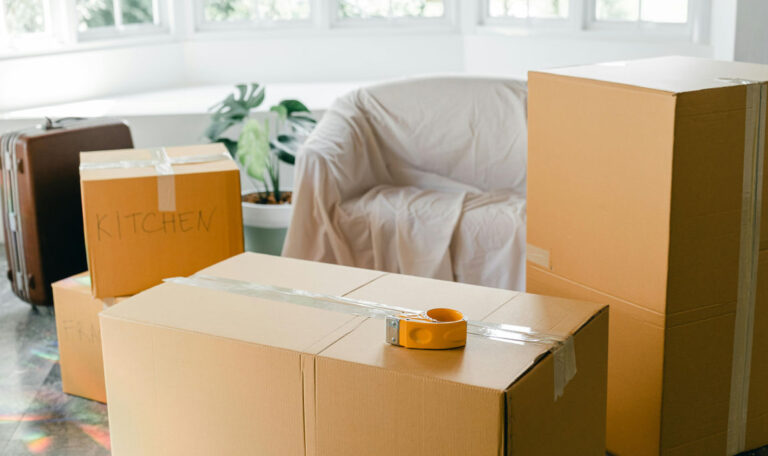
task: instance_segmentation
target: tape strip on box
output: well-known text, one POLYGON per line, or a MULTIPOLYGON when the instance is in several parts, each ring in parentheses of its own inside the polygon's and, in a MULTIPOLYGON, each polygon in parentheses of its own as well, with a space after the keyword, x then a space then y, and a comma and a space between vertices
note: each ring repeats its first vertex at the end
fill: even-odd
POLYGON ((766 118, 766 100, 768 93, 766 84, 749 81, 736 81, 746 85, 746 111, 743 182, 737 303, 735 319, 732 369, 727 436, 727 454, 733 455, 746 450, 746 431, 750 381, 757 274, 757 268, 761 214, 766 118))
POLYGON ((171 212, 176 210, 175 173, 172 165, 192 164, 210 162, 221 160, 230 159, 230 156, 226 153, 177 157, 169 157, 165 147, 150 150, 151 159, 145 160, 128 160, 97 162, 84 162, 80 164, 79 170, 109 169, 154 167, 158 175, 157 180, 158 210, 162 212, 167 211, 171 212))
MULTIPOLYGON (((247 296, 267 299, 365 317, 384 319, 389 316, 395 317, 404 314, 422 314, 422 311, 345 297, 328 295, 295 289, 268 285, 204 275, 194 275, 190 277, 165 278, 165 282, 217 290, 247 296)), ((576 358, 573 337, 569 335, 565 337, 539 332, 525 326, 477 321, 467 321, 467 333, 497 341, 515 344, 538 344, 547 346, 554 359, 554 400, 560 399, 567 384, 576 374, 576 358)))

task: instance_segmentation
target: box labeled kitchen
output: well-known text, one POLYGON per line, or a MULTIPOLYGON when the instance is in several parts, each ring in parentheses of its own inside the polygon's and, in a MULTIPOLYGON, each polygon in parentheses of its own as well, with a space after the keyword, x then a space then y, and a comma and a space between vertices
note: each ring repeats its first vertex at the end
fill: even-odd
POLYGON ((292 259, 245 253, 205 269, 187 281, 170 281, 139 294, 101 314, 113 455, 174 455, 213 454, 306 455, 387 455, 391 454, 498 455, 604 454, 607 308, 601 305, 292 259), (571 350, 558 351, 551 342, 511 342, 469 333, 465 347, 448 350, 411 350, 386 343, 385 320, 358 316, 306 302, 307 292, 417 310, 439 307, 459 309, 469 321, 513 325, 516 331, 547 334, 568 344, 571 350), (301 298, 276 299, 237 291, 241 285, 254 283, 291 290, 301 298), (563 365, 571 367, 564 383, 563 365), (219 284, 211 287, 194 282, 219 284))
POLYGON ((165 277, 188 274, 243 251, 242 218, 240 199, 239 170, 220 143, 197 146, 93 152, 81 155, 80 175, 87 254, 94 296, 101 297, 131 295, 157 284, 165 277))

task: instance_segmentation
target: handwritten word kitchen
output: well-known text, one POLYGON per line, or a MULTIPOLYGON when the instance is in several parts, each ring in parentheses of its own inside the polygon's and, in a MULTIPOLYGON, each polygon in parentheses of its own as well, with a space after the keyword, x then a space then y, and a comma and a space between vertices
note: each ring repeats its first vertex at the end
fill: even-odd
POLYGON ((193 232, 209 232, 216 209, 216 208, 174 212, 156 211, 123 213, 119 211, 107 213, 97 213, 95 217, 97 236, 97 240, 122 239, 128 236, 147 234, 169 234, 193 232))

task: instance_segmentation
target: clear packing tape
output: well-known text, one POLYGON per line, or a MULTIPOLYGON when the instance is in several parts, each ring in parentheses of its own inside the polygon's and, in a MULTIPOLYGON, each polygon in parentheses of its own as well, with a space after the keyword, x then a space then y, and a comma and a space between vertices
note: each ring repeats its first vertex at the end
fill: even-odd
MULTIPOLYGON (((198 274, 188 277, 165 278, 165 282, 222 291, 239 295, 272 300, 370 318, 383 319, 405 315, 413 315, 424 316, 424 311, 338 296, 327 295, 308 291, 198 274)), ((545 346, 553 354, 554 368, 554 399, 561 397, 567 384, 577 373, 575 349, 572 335, 562 336, 543 333, 524 326, 476 321, 467 321, 467 333, 476 336, 496 341, 521 345, 534 344, 545 346)))
POLYGON ((112 169, 154 167, 157 173, 158 210, 162 212, 172 212, 176 210, 176 197, 173 165, 195 164, 230 159, 229 154, 225 153, 186 156, 170 158, 165 147, 149 149, 150 159, 140 160, 129 160, 81 162, 79 169, 84 170, 112 169))

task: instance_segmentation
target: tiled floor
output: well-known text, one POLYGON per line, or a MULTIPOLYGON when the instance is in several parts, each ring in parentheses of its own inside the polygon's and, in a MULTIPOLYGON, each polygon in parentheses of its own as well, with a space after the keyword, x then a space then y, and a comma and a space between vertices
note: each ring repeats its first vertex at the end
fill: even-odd
MULTIPOLYGON (((7 281, 3 277, 0 281, 0 455, 45 455, 78 456, 109 455, 110 443, 105 405, 96 402, 62 394, 54 316, 50 309, 42 308, 38 311, 14 296, 7 281)), ((4 252, 0 250, 0 271, 5 272, 4 252)))

